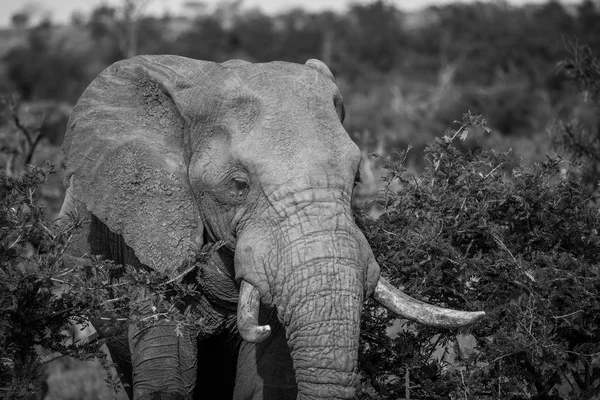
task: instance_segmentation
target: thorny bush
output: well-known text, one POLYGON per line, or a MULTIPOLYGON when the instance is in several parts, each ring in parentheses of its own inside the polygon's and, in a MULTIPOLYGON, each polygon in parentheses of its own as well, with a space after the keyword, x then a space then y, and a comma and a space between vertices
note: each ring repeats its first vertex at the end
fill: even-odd
MULTIPOLYGON (((45 221, 43 207, 38 202, 36 191, 52 172, 52 168, 39 168, 30 166, 18 177, 8 176, 4 170, 0 170, 0 290, 0 399, 23 399, 41 391, 45 364, 63 355, 85 360, 97 358, 107 371, 107 384, 118 390, 118 378, 110 373, 110 365, 104 352, 99 349, 108 338, 104 337, 88 340, 74 340, 73 330, 86 328, 91 320, 98 319, 106 322, 105 331, 118 333, 126 319, 140 314, 139 309, 145 305, 130 299, 132 285, 145 288, 152 298, 153 314, 133 321, 140 324, 155 324, 165 320, 178 321, 173 334, 178 334, 183 325, 202 332, 204 320, 195 315, 195 309, 185 306, 188 296, 202 297, 193 283, 168 278, 155 271, 134 269, 128 266, 117 266, 110 262, 92 256, 73 260, 66 251, 82 220, 81 216, 72 215, 60 224, 45 221)), ((196 250, 194 255, 179 271, 182 276, 199 270, 222 243, 216 243, 196 250)))
POLYGON ((37 350, 42 349, 86 359, 103 355, 98 350, 99 343, 80 346, 69 338, 69 328, 76 323, 86 324, 82 316, 88 307, 87 302, 72 295, 57 284, 64 272, 62 257, 76 225, 63 230, 57 229, 45 220, 43 207, 37 202, 36 189, 45 182, 52 169, 30 167, 18 177, 8 176, 5 170, 0 170, 0 190, 2 197, 0 207, 0 397, 10 399, 24 398, 40 390, 44 364, 52 358, 52 354, 42 360, 37 350))
POLYGON ((369 303, 364 311, 360 360, 365 390, 362 398, 380 399, 414 398, 423 399, 592 399, 600 393, 600 215, 588 191, 570 171, 570 164, 557 156, 548 157, 544 163, 508 170, 503 167, 509 163, 510 154, 491 151, 463 151, 461 142, 473 127, 488 129, 481 117, 466 113, 458 124, 458 129, 448 131, 425 149, 428 166, 420 176, 409 175, 404 166, 405 151, 397 162, 383 160, 387 169, 387 186, 379 199, 384 213, 376 220, 369 218, 364 210, 358 210, 357 219, 372 247, 385 276, 408 293, 429 302, 463 310, 485 310, 487 314, 484 321, 462 331, 437 330, 406 322, 391 332, 390 327, 399 325, 393 315, 369 303))

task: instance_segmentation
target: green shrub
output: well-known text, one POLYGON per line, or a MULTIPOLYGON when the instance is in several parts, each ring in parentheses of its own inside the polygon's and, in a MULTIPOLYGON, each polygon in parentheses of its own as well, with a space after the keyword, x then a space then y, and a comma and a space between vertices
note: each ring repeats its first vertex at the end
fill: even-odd
POLYGON ((456 142, 466 138, 470 126, 485 126, 485 120, 467 113, 459 123, 459 128, 430 143, 426 150, 428 166, 420 176, 408 176, 401 162, 386 162, 388 185, 379 199, 385 211, 376 221, 359 211, 357 217, 387 278, 411 295, 433 303, 464 310, 486 310, 485 321, 460 332, 435 330, 406 322, 394 337, 386 335, 396 318, 371 304, 366 307, 363 317, 362 371, 368 383, 365 398, 394 399, 401 397, 425 399, 511 399, 544 398, 584 399, 598 392, 600 384, 600 342, 600 213, 591 201, 590 192, 569 171, 569 163, 558 157, 550 157, 543 163, 511 170, 503 169, 511 154, 491 151, 462 152, 456 142), (475 343, 471 346, 461 346, 466 337, 475 343))
POLYGON ((190 296, 197 298, 203 295, 197 290, 195 270, 201 275, 202 266, 223 243, 208 245, 197 251, 190 261, 181 267, 180 277, 188 277, 179 283, 157 272, 118 265, 91 256, 75 260, 66 252, 81 223, 81 216, 73 215, 57 224, 46 221, 43 206, 39 204, 37 190, 46 183, 53 169, 28 166, 18 177, 9 176, 5 170, 0 170, 0 275, 0 399, 23 399, 42 391, 45 364, 64 355, 86 361, 96 358, 107 372, 106 381, 116 391, 119 384, 111 373, 106 354, 99 349, 109 337, 96 337, 91 341, 77 342, 72 338, 73 326, 87 327, 90 320, 104 320, 103 332, 119 334, 124 320, 129 318, 140 324, 154 324, 163 320, 176 320, 179 324, 175 330, 189 326, 201 333, 204 326, 204 316, 198 307, 186 307, 190 296), (146 288, 149 294, 144 301, 133 301, 131 287, 146 288), (139 308, 146 306, 148 297, 152 298, 154 314, 140 318, 139 308))
POLYGON ((29 167, 18 177, 8 176, 5 170, 0 170, 0 191, 2 195, 0 208, 0 397, 10 399, 25 398, 40 391, 45 364, 54 358, 55 352, 83 359, 105 356, 99 350, 100 343, 90 343, 83 345, 73 342, 68 333, 74 323, 87 323, 83 316, 88 304, 69 294, 61 285, 65 270, 63 256, 76 226, 66 226, 60 229, 44 219, 44 208, 38 202, 36 193, 39 186, 45 183, 53 169, 29 167), (37 349, 44 349, 52 353, 42 359, 37 349))

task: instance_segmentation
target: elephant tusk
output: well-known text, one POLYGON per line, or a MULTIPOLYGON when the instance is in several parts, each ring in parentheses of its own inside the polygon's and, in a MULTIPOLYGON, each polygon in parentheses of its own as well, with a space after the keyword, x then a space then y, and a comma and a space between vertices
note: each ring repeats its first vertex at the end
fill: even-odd
POLYGON ((238 329, 240 334, 245 341, 253 343, 258 343, 263 341, 269 336, 271 329, 269 325, 259 325, 258 320, 260 304, 260 295, 257 289, 251 284, 243 280, 242 279, 238 303, 237 322, 238 329))
POLYGON ((456 328, 466 326, 474 323, 485 317, 485 312, 481 311, 473 312, 453 310, 432 305, 413 298, 409 296, 393 286, 383 278, 380 278, 373 294, 373 298, 379 303, 400 317, 428 326, 443 328, 456 328))

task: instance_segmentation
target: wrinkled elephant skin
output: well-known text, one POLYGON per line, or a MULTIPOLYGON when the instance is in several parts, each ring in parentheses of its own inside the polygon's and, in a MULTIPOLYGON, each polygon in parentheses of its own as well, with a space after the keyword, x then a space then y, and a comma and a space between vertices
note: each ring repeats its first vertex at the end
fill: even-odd
MULTIPOLYGON (((72 251, 96 254, 141 268, 151 268, 175 279, 179 267, 189 258, 191 248, 218 241, 226 243, 201 271, 198 289, 204 295, 195 306, 205 326, 201 335, 185 329, 175 336, 173 322, 141 327, 131 323, 108 341, 108 346, 133 399, 320 399, 355 399, 358 385, 357 365, 361 309, 364 298, 371 296, 403 317, 438 326, 459 326, 475 322, 483 313, 446 314, 446 310, 410 299, 379 278, 379 268, 364 236, 353 222, 351 202, 361 154, 342 126, 344 111, 341 95, 327 66, 318 60, 310 60, 304 65, 281 62, 255 64, 234 60, 220 64, 173 56, 139 56, 113 64, 91 83, 79 100, 70 119, 65 139, 67 195, 60 214, 67 215, 75 208, 84 208, 89 223, 72 251)), ((144 289, 131 287, 131 298, 142 303, 141 314, 152 312, 144 289)), ((99 321, 94 321, 100 334, 108 335, 99 321)))

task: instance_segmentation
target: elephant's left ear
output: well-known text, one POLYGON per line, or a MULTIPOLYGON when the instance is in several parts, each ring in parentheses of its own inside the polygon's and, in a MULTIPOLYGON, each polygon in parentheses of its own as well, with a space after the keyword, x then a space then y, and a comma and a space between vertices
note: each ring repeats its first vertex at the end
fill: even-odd
POLYGON ((172 276, 189 256, 191 248, 202 244, 203 229, 187 176, 186 132, 204 97, 204 87, 210 83, 222 68, 216 64, 172 56, 138 56, 112 65, 97 77, 84 92, 74 109, 69 122, 63 148, 66 155, 66 182, 75 201, 82 204, 112 232, 121 236, 143 264, 172 276))
POLYGON ((305 64, 305 65, 315 69, 322 73, 328 77, 333 81, 335 81, 333 74, 327 65, 323 62, 317 59, 309 59, 305 64))

